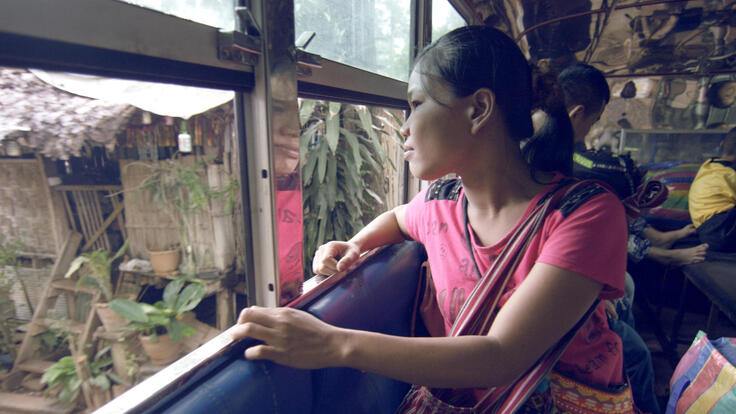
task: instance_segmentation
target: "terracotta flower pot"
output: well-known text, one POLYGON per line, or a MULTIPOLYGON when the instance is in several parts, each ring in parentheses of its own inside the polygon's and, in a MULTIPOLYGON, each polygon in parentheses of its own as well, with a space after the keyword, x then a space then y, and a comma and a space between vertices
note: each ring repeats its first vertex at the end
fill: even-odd
POLYGON ((151 342, 151 336, 147 336, 141 335, 139 338, 142 346, 154 365, 166 365, 174 361, 179 357, 181 346, 181 342, 173 342, 167 333, 163 335, 157 335, 159 341, 155 342, 151 342))
POLYGON ((111 332, 117 331, 124 327, 128 324, 127 320, 109 308, 108 303, 95 303, 92 305, 96 308, 97 314, 101 321, 106 331, 111 332))
POLYGON ((149 257, 154 273, 158 275, 167 275, 176 271, 180 262, 180 250, 176 249, 171 250, 159 251, 149 251, 149 257))

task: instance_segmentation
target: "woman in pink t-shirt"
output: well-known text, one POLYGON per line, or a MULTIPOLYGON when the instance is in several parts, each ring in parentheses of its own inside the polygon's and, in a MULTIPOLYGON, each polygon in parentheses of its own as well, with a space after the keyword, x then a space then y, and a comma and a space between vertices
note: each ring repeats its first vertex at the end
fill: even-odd
MULTIPOLYGON (((450 325, 465 297, 507 239, 509 234, 544 194, 572 168, 572 131, 561 96, 535 97, 531 69, 517 46, 504 33, 488 27, 474 26, 453 30, 420 53, 407 85, 411 114, 402 127, 406 159, 414 176, 433 181, 455 172, 463 181, 438 181, 409 203, 382 214, 347 242, 332 241, 320 247, 314 256, 313 271, 327 274, 347 268, 363 251, 411 238, 425 243, 446 326, 450 325), (533 136, 531 113, 537 101, 549 116, 547 126, 533 136), (465 244, 465 229, 470 240, 465 244)), ((340 328, 323 323, 305 312, 288 308, 269 309, 256 307, 244 309, 232 334, 235 338, 252 337, 265 342, 244 351, 248 359, 266 359, 301 368, 351 367, 419 385, 449 388, 483 388, 504 385, 515 379, 570 330, 597 298, 613 298, 623 295, 626 249, 626 229, 623 209, 615 196, 605 193, 596 195, 567 216, 556 211, 548 216, 512 280, 488 336, 408 338, 340 328)), ((594 384, 606 386, 622 381, 621 344, 606 324, 601 308, 578 333, 557 368, 594 384)), ((541 89, 556 91, 548 82, 541 89)))

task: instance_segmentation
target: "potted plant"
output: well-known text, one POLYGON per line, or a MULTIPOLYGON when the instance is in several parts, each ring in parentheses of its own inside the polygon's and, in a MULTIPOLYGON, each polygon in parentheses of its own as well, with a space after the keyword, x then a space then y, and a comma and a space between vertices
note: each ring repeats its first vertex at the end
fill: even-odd
POLYGON ((198 305, 205 295, 205 287, 198 283, 191 283, 185 286, 187 279, 182 277, 168 283, 163 292, 163 299, 153 304, 136 302, 126 299, 115 299, 110 302, 110 308, 129 321, 127 328, 140 332, 140 342, 154 364, 161 365, 167 364, 178 358, 180 346, 179 340, 184 336, 189 336, 195 333, 194 329, 181 322, 184 313, 193 309, 198 305))
POLYGON ((108 355, 110 347, 105 347, 96 353, 92 361, 88 362, 86 357, 80 358, 77 364, 72 356, 66 356, 46 369, 40 382, 47 385, 47 393, 53 393, 58 392, 58 398, 62 401, 75 404, 79 403, 80 390, 89 395, 88 406, 91 402, 92 406, 87 408, 95 408, 100 406, 110 399, 110 391, 113 384, 129 385, 111 370, 112 360, 108 355), (86 373, 87 378, 80 378, 80 371, 86 373))
POLYGON ((126 250, 128 246, 129 240, 126 240, 122 247, 111 257, 109 257, 110 252, 103 250, 97 250, 87 253, 82 254, 74 259, 64 277, 69 278, 80 270, 80 276, 76 284, 89 283, 95 286, 100 290, 105 301, 93 304, 101 321, 107 331, 113 331, 126 325, 126 321, 108 308, 108 304, 113 298, 115 294, 111 277, 111 271, 113 262, 119 258, 126 250))
MULTIPOLYGON (((164 212, 177 227, 182 265, 182 272, 186 274, 195 274, 206 261, 205 253, 193 246, 197 229, 195 219, 196 215, 203 213, 211 214, 211 200, 226 198, 226 210, 231 210, 234 202, 235 191, 238 187, 237 181, 231 179, 224 187, 214 188, 204 180, 207 162, 201 160, 188 165, 181 156, 149 164, 144 164, 149 170, 147 175, 137 190, 143 193, 164 212)), ((179 263, 172 248, 159 252, 149 250, 152 266, 157 274, 171 274, 179 263), (159 256, 165 256, 169 267, 158 267, 159 256)))

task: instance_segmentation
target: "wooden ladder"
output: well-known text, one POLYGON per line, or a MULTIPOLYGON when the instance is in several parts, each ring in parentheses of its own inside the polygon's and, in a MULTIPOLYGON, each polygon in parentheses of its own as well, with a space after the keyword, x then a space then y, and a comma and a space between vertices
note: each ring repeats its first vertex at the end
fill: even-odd
MULTIPOLYGON (((63 294, 69 303, 76 304, 76 294, 81 293, 87 293, 92 296, 91 304, 99 302, 101 298, 101 291, 97 288, 85 285, 77 285, 75 280, 63 278, 76 255, 82 240, 82 235, 76 232, 71 232, 65 241, 59 254, 52 268, 51 275, 33 315, 15 359, 13 367, 3 383, 3 389, 10 390, 17 388, 28 373, 43 374, 45 370, 56 362, 45 359, 43 355, 39 355, 40 335, 50 329, 47 323, 49 310, 54 308, 57 298, 63 294)), ((90 341, 95 329, 101 324, 96 313, 91 307, 85 323, 76 322, 70 316, 64 323, 70 326, 75 341, 76 349, 92 352, 84 349, 84 345, 90 341)))

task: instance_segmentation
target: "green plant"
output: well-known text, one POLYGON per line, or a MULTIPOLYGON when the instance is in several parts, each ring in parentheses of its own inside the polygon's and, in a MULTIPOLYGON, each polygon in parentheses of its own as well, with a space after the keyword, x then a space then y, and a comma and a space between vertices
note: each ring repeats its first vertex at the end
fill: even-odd
POLYGON ((60 387, 59 399, 66 402, 70 402, 76 400, 82 387, 96 386, 101 392, 107 392, 113 383, 122 384, 126 383, 111 370, 112 359, 106 355, 111 348, 105 347, 96 353, 92 361, 88 363, 90 375, 88 381, 83 381, 79 376, 73 357, 69 356, 64 357, 50 367, 46 369, 41 379, 41 383, 47 384, 49 391, 60 387))
POLYGON ((74 336, 70 320, 57 317, 53 318, 47 318, 44 322, 48 329, 37 336, 40 338, 39 351, 42 355, 50 355, 54 354, 63 347, 66 348, 70 339, 73 340, 74 336))
POLYGON ((236 192, 239 185, 236 180, 230 180, 223 186, 216 188, 209 185, 202 179, 206 174, 207 161, 198 161, 188 166, 182 158, 171 158, 150 164, 146 163, 133 163, 144 165, 148 170, 148 174, 137 190, 148 196, 149 201, 159 206, 177 227, 184 261, 184 269, 188 272, 193 272, 197 270, 197 260, 203 260, 196 257, 199 252, 195 252, 194 257, 188 249, 195 237, 197 228, 194 220, 196 215, 202 213, 211 214, 211 201, 225 199, 225 213, 232 212, 235 200, 236 192))
POLYGON ((203 285, 198 283, 191 283, 185 287, 186 278, 179 278, 169 283, 165 287, 162 300, 152 304, 134 302, 127 299, 115 299, 110 302, 110 308, 126 319, 130 321, 127 329, 139 331, 144 335, 152 336, 153 342, 157 341, 157 335, 163 333, 163 329, 168 333, 173 341, 178 341, 183 336, 189 336, 195 333, 194 329, 181 322, 184 313, 195 308, 203 298, 205 294, 205 289, 203 285))
POLYGON ((318 246, 330 240, 345 240, 361 228, 381 211, 384 203, 380 195, 371 189, 382 187, 383 166, 388 162, 391 167, 396 168, 386 155, 373 122, 374 117, 367 107, 330 102, 303 100, 300 109, 300 120, 303 126, 301 137, 302 160, 304 247, 305 278, 310 276, 311 256, 318 246))
POLYGON ((15 303, 11 297, 10 293, 15 281, 20 251, 24 249, 24 245, 19 238, 10 238, 4 234, 0 234, 0 353, 9 353, 14 356, 15 343, 14 339, 15 325, 14 321, 15 315, 15 303))
POLYGON ((123 255, 129 244, 129 240, 126 240, 119 250, 115 253, 113 257, 109 257, 109 252, 104 250, 96 250, 79 256, 74 259, 64 277, 69 278, 76 272, 83 267, 81 274, 77 282, 79 284, 89 281, 94 285, 100 289, 106 301, 112 300, 114 292, 111 277, 111 270, 113 262, 123 255))

